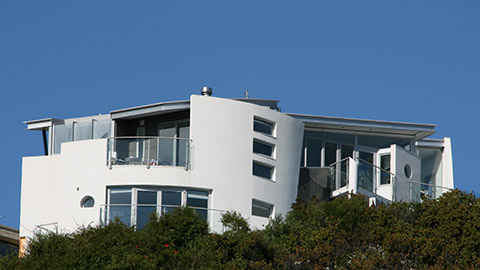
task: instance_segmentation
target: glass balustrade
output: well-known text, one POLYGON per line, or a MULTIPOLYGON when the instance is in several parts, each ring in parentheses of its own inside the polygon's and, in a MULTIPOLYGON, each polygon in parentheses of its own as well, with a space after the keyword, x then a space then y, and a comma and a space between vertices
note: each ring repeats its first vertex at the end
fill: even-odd
POLYGON ((414 201, 418 202, 422 201, 426 199, 436 199, 438 198, 443 194, 453 189, 445 187, 430 184, 426 183, 417 182, 413 181, 409 181, 409 191, 410 201, 414 201))
POLYGON ((191 140, 183 138, 159 137, 117 137, 108 139, 108 164, 110 167, 118 165, 142 165, 150 167, 151 166, 180 166, 188 168, 190 164, 190 152, 191 140))
MULTIPOLYGON (((185 207, 180 205, 150 204, 106 204, 100 206, 100 223, 105 225, 117 219, 127 226, 133 226, 137 229, 142 229, 148 222, 151 216, 155 213, 159 216, 171 213, 178 208, 185 207)), ((208 223, 211 229, 215 231, 224 231, 225 229, 220 221, 223 214, 227 213, 227 211, 212 209, 201 207, 187 206, 192 209, 198 214, 201 219, 208 223)))

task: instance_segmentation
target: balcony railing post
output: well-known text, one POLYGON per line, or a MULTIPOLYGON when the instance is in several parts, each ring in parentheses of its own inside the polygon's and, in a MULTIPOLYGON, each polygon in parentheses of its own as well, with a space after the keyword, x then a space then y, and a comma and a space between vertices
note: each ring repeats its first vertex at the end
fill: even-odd
POLYGON ((348 158, 348 188, 349 192, 351 192, 355 194, 357 194, 358 188, 358 162, 351 158, 348 158))
POLYGON ((150 139, 146 139, 147 143, 146 142, 147 152, 147 157, 146 159, 147 163, 147 169, 151 168, 150 167, 150 139))

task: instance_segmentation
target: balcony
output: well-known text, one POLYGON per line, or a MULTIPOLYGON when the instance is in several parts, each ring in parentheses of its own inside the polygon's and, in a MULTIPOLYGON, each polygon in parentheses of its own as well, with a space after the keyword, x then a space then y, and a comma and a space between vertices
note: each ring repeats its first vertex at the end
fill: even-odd
POLYGON ((399 178, 393 173, 361 159, 355 160, 349 157, 329 166, 331 170, 331 197, 336 197, 345 194, 351 193, 358 194, 362 194, 370 198, 374 198, 379 201, 383 202, 402 201, 420 201, 425 198, 430 199, 435 199, 439 197, 444 193, 452 189, 450 188, 408 180, 404 180, 407 185, 400 185, 399 178), (396 190, 401 188, 405 190, 396 190))
POLYGON ((142 165, 148 168, 155 166, 171 166, 184 167, 187 171, 190 167, 191 163, 191 152, 192 140, 184 138, 160 137, 110 137, 108 140, 107 163, 110 169, 115 166, 130 165, 142 165))

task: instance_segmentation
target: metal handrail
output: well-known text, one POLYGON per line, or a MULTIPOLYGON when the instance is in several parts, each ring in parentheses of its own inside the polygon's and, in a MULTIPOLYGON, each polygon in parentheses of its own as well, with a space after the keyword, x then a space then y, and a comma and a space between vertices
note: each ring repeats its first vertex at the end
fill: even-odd
MULTIPOLYGON (((123 160, 117 157, 113 157, 113 153, 117 153, 117 144, 123 143, 122 141, 126 140, 127 142, 130 140, 134 142, 140 142, 145 144, 144 155, 146 154, 146 158, 141 160, 133 160, 132 164, 136 165, 136 162, 141 161, 141 164, 137 164, 140 165, 146 165, 148 170, 152 165, 163 165, 178 166, 176 156, 180 151, 184 151, 179 149, 178 152, 174 147, 172 156, 173 160, 173 164, 172 162, 165 164, 159 162, 162 161, 154 157, 157 155, 151 156, 151 141, 157 141, 157 144, 161 141, 166 140, 176 143, 185 142, 185 155, 181 162, 184 163, 185 170, 189 170, 191 164, 190 157, 190 148, 192 144, 192 139, 188 138, 169 137, 159 136, 119 136, 115 137, 108 137, 107 140, 107 154, 107 165, 111 170, 113 166, 117 161, 128 163, 127 157, 123 160), (156 162, 160 164, 154 163, 156 162)), ((156 152, 161 148, 157 145, 156 152)), ((136 157, 137 159, 140 157, 136 157)))
POLYGON ((441 186, 436 185, 432 184, 424 183, 416 181, 408 180, 409 183, 419 184, 421 185, 430 186, 432 187, 445 189, 454 190, 454 188, 452 188, 441 186))
POLYGON ((371 166, 385 172, 386 173, 388 173, 395 177, 395 174, 384 169, 365 160, 358 158, 358 160, 368 164, 368 165, 372 165, 371 166))
POLYGON ((331 167, 332 167, 343 162, 344 161, 349 159, 351 157, 347 157, 343 159, 342 159, 339 161, 332 163, 329 165, 326 166, 331 167))
POLYGON ((113 139, 164 139, 179 140, 192 141, 192 139, 188 138, 174 137, 156 136, 118 136, 114 137, 109 137, 107 138, 108 140, 113 139))
POLYGON ((156 204, 101 204, 99 205, 104 207, 115 206, 142 206, 161 207, 168 207, 177 208, 186 207, 194 209, 211 211, 227 213, 228 212, 227 210, 223 210, 210 208, 197 207, 193 206, 176 205, 156 204))

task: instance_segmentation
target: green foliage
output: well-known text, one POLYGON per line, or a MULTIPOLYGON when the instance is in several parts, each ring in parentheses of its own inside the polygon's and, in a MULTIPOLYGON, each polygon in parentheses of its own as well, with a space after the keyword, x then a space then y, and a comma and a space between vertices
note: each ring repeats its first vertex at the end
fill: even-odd
POLYGON ((240 233, 241 232, 246 233, 250 232, 250 227, 247 220, 245 220, 239 213, 230 211, 222 215, 221 221, 223 226, 228 230, 226 231, 231 231, 236 233, 240 233))
POLYGON ((285 218, 277 217, 263 230, 252 230, 247 221, 235 212, 226 213, 221 219, 226 230, 224 234, 210 233, 207 225, 193 209, 185 208, 176 210, 160 217, 152 216, 150 222, 141 230, 136 231, 117 221, 105 226, 83 228, 72 234, 57 235, 53 234, 39 235, 29 243, 29 254, 22 258, 11 256, 0 258, 0 269, 326 269, 476 269, 480 267, 480 200, 469 194, 455 190, 435 200, 427 200, 422 203, 397 203, 370 207, 365 197, 352 195, 326 202, 305 204, 300 202, 293 204, 292 209, 285 218))

